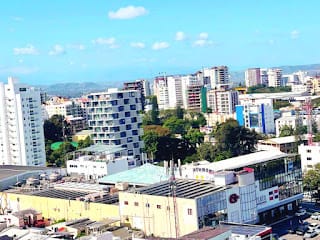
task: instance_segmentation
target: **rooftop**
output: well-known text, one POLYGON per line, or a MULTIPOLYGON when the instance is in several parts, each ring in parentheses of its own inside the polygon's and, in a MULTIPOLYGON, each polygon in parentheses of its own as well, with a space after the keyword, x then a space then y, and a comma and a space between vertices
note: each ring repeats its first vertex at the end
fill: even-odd
POLYGON ((99 144, 95 144, 97 145, 92 145, 88 147, 77 150, 78 151, 84 152, 101 153, 111 154, 125 150, 126 149, 118 146, 114 146, 99 144))
MULTIPOLYGON (((28 172, 37 171, 41 171, 51 169, 47 167, 33 166, 25 166, 7 165, 0 165, 0 180, 15 176, 28 172)), ((60 169, 58 168, 54 168, 58 171, 60 169)))
POLYGON ((128 184, 133 185, 139 185, 144 186, 160 182, 161 181, 168 180, 169 178, 164 167, 156 166, 152 164, 148 163, 147 163, 143 165, 126 171, 124 171, 110 175, 108 175, 100 179, 99 178, 99 183, 102 184, 115 184, 118 182, 128 182, 128 184))
MULTIPOLYGON (((212 193, 216 191, 220 191, 224 189, 224 187, 218 186, 216 186, 213 182, 209 181, 188 180, 182 179, 178 179, 180 180, 176 180, 176 197, 181 198, 193 199, 196 198, 212 193)), ((169 181, 165 181, 158 184, 156 184, 146 187, 138 189, 135 189, 136 194, 137 193, 149 195, 166 196, 171 196, 170 182, 169 181)))
MULTIPOLYGON (((210 227, 205 227, 196 231, 179 238, 179 239, 184 240, 206 240, 211 239, 229 231, 229 229, 220 226, 216 228, 210 227)), ((231 236, 231 233, 230 234, 231 236)))
MULTIPOLYGON (((260 140, 259 143, 277 144, 281 144, 290 143, 296 142, 296 137, 294 136, 288 136, 284 137, 281 137, 268 139, 264 140, 260 140)), ((307 139, 306 135, 302 135, 303 139, 307 139)))
POLYGON ((273 150, 261 151, 236 157, 235 157, 220 161, 211 163, 208 165, 211 167, 216 171, 223 170, 231 170, 249 166, 252 165, 265 162, 276 159, 284 157, 289 156, 289 155, 278 150, 273 150))
POLYGON ((261 225, 257 225, 243 224, 235 223, 219 222, 220 226, 225 228, 229 230, 231 230, 232 234, 237 234, 247 236, 259 236, 259 235, 268 231, 271 233, 271 227, 269 227, 261 225))

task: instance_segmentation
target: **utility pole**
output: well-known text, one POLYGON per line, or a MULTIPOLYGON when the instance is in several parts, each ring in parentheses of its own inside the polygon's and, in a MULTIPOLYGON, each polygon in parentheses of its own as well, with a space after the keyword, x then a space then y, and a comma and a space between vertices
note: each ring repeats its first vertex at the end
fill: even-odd
POLYGON ((177 204, 176 197, 176 193, 177 183, 175 177, 174 166, 174 162, 173 158, 170 162, 170 188, 173 200, 174 214, 175 228, 175 232, 176 238, 177 240, 180 234, 179 231, 179 218, 177 204))

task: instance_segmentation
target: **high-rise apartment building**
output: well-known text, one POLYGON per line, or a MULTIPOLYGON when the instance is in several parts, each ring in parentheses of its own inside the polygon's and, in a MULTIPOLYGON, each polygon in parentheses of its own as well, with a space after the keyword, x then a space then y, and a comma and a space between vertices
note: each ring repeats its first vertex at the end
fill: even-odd
POLYGON ((156 95, 159 109, 168 109, 169 107, 169 96, 167 80, 167 76, 159 76, 155 78, 153 87, 154 89, 154 95, 156 95))
POLYGON ((182 87, 182 81, 181 76, 168 76, 167 78, 168 92, 169 104, 169 108, 173 109, 179 106, 181 107, 183 106, 182 87))
POLYGON ((141 99, 142 109, 144 109, 146 103, 145 102, 145 98, 150 95, 150 86, 148 81, 146 80, 137 80, 133 82, 128 82, 124 83, 123 91, 124 90, 136 90, 140 91, 141 99))
POLYGON ((214 67, 208 68, 203 69, 203 76, 204 80, 202 81, 206 81, 210 82, 210 88, 213 89, 229 89, 229 76, 228 67, 226 66, 218 66, 214 67))
POLYGON ((133 167, 134 164, 138 165, 142 165, 142 154, 143 142, 141 138, 142 134, 143 134, 141 126, 142 121, 139 113, 142 109, 140 92, 136 90, 128 90, 108 89, 106 92, 92 93, 87 96, 88 99, 87 104, 89 128, 93 130, 92 139, 95 144, 101 144, 119 146, 125 149, 127 156, 133 156, 137 163, 132 162, 128 162, 129 166, 133 167))
POLYGON ((10 77, 7 84, 0 83, 0 154, 1 164, 16 165, 39 166, 45 166, 46 162, 45 147, 44 135, 42 121, 42 112, 41 105, 40 90, 26 85, 18 83, 18 81, 10 77))
POLYGON ((268 73, 267 71, 268 77, 268 86, 271 87, 279 87, 283 85, 282 82, 282 69, 268 69, 268 73))
POLYGON ((261 84, 266 85, 264 86, 268 86, 269 85, 268 76, 268 70, 266 69, 260 69, 260 74, 261 84))
POLYGON ((216 90, 212 89, 207 92, 207 107, 211 109, 213 113, 226 114, 231 114, 235 112, 235 107, 238 103, 239 99, 239 95, 237 91, 232 91, 216 90))
POLYGON ((250 87, 253 86, 260 84, 261 84, 261 77, 260 68, 250 68, 245 71, 245 83, 246 87, 250 87))

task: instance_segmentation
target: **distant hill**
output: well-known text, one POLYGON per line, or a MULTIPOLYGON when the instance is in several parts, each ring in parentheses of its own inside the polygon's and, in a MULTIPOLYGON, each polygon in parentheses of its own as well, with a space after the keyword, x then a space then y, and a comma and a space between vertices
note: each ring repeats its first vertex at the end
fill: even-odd
MULTIPOLYGON (((280 66, 270 67, 273 68, 279 68, 283 70, 283 74, 290 74, 294 72, 301 71, 309 72, 308 73, 308 75, 313 76, 317 74, 320 75, 320 64, 309 64, 308 65, 304 65, 284 66, 280 66)), ((246 69, 242 70, 244 71, 231 71, 230 74, 230 81, 234 83, 234 86, 237 86, 240 82, 243 86, 244 85, 244 81, 245 75, 244 73, 246 69)))
MULTIPOLYGON (((67 97, 76 97, 93 92, 102 91, 106 90, 108 88, 122 88, 123 82, 114 82, 102 83, 94 82, 70 83, 62 83, 45 86, 38 86, 49 95, 55 95, 67 97)), ((313 76, 320 73, 320 64, 311 64, 307 65, 283 66, 271 67, 274 68, 280 68, 283 70, 283 74, 288 74, 299 71, 306 71, 309 75, 313 76)), ((239 84, 244 85, 244 73, 246 69, 239 71, 230 71, 230 81, 234 83, 233 86, 238 86, 239 84)), ((152 80, 149 82, 152 83, 152 80)))
POLYGON ((50 96, 50 95, 55 96, 60 96, 72 98, 73 97, 79 97, 86 94, 94 92, 98 92, 106 90, 108 88, 113 88, 122 87, 122 83, 102 83, 86 82, 78 83, 74 82, 76 83, 62 83, 45 86, 37 86, 39 87, 50 96))

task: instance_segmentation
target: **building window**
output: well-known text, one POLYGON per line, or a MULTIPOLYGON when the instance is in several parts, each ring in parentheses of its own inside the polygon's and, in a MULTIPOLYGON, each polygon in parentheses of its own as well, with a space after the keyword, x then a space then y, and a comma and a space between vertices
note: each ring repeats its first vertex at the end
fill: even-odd
POLYGON ((124 99, 124 104, 128 104, 129 103, 129 99, 124 99))
POLYGON ((124 201, 124 205, 128 205, 128 201, 124 201))
POLYGON ((134 202, 134 206, 139 206, 139 203, 138 202, 134 202))
POLYGON ((125 117, 130 117, 130 112, 125 112, 125 117))
POLYGON ((149 208, 150 206, 149 202, 148 204, 147 202, 145 206, 149 208))
POLYGON ((313 159, 311 157, 307 157, 307 160, 310 161, 313 159))
POLYGON ((311 153, 311 149, 307 149, 307 153, 311 153))
POLYGON ((136 110, 136 105, 130 105, 130 110, 136 110))
POLYGON ((161 205, 157 205, 157 209, 161 209, 161 205))
POLYGON ((188 215, 192 215, 192 209, 189 208, 187 209, 188 215))

